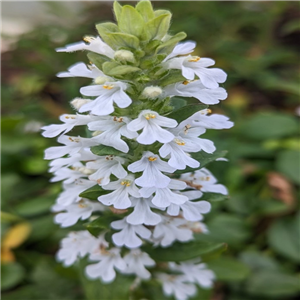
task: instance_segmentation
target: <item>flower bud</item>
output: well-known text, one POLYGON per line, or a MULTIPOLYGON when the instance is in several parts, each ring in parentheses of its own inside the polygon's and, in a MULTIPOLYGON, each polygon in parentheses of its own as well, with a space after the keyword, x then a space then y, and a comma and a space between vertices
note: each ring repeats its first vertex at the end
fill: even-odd
POLYGON ((107 77, 103 76, 99 76, 94 79, 94 83, 97 84, 101 85, 111 80, 107 77))
POLYGON ((148 87, 147 87, 143 90, 142 95, 143 98, 154 99, 158 98, 162 93, 162 89, 160 87, 156 86, 150 86, 148 87))
POLYGON ((116 51, 114 55, 114 59, 122 62, 130 62, 134 63, 135 62, 135 58, 133 53, 131 51, 125 50, 120 50, 116 51))
POLYGON ((74 109, 79 110, 83 105, 88 103, 92 101, 93 100, 78 98, 73 99, 71 102, 70 102, 74 109))

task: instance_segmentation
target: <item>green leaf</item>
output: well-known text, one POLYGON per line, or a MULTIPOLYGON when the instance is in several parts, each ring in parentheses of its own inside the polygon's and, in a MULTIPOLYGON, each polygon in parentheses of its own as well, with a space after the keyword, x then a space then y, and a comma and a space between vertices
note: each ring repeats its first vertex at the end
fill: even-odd
POLYGON ((120 17, 122 9, 122 6, 116 1, 114 1, 113 5, 113 9, 116 20, 118 21, 120 17))
POLYGON ((110 38, 110 44, 114 46, 112 47, 117 50, 118 49, 121 47, 124 47, 132 49, 138 49, 139 47, 139 39, 133 35, 132 35, 125 33, 115 32, 117 33, 107 33, 107 37, 110 38))
POLYGON ((173 36, 169 39, 161 44, 157 49, 157 53, 167 53, 167 54, 171 53, 173 49, 179 41, 180 41, 186 38, 186 33, 182 32, 180 32, 173 36))
POLYGON ((96 25, 96 28, 103 41, 115 50, 116 50, 121 46, 114 40, 116 39, 108 35, 110 34, 119 32, 119 29, 117 25, 113 23, 109 22, 106 23, 101 23, 96 25))
POLYGON ((164 87, 168 85, 180 82, 184 82, 186 80, 182 75, 181 71, 179 70, 169 70, 168 74, 166 76, 161 79, 160 84, 161 87, 164 87))
POLYGON ((120 15, 120 17, 118 21, 118 25, 121 31, 136 36, 141 36, 144 28, 144 21, 142 17, 132 6, 126 5, 122 7, 122 11, 120 15))
POLYGON ((299 253, 300 245, 299 237, 300 235, 300 219, 299 215, 293 219, 289 220, 284 219, 276 221, 271 227, 268 232, 268 238, 270 245, 275 251, 289 259, 296 262, 300 262, 300 251, 299 253))
POLYGON ((247 292, 252 295, 258 296, 262 296, 271 297, 274 299, 278 298, 283 299, 282 297, 293 296, 291 295, 297 294, 300 290, 299 279, 297 276, 290 274, 286 274, 281 272, 277 272, 266 270, 262 270, 255 273, 249 278, 245 287, 247 292))
POLYGON ((145 22, 147 22, 152 19, 154 18, 154 14, 152 5, 150 1, 146 0, 141 0, 143 1, 139 1, 136 6, 136 10, 140 13, 143 18, 144 18, 145 22))
POLYGON ((229 199, 229 196, 227 195, 225 195, 217 193, 204 193, 202 197, 201 196, 201 200, 205 200, 211 202, 215 202, 227 200, 229 199))
POLYGON ((216 274, 217 280, 228 282, 236 281, 240 281, 243 280, 249 276, 250 270, 248 266, 241 262, 233 258, 227 257, 223 257, 219 258, 210 261, 206 263, 209 269, 210 269, 216 274))
POLYGON ((151 40, 154 39, 159 40, 163 38, 167 33, 169 29, 171 17, 171 13, 167 13, 159 16, 154 19, 153 19, 145 24, 145 33, 147 37, 147 40, 151 40))
POLYGON ((217 243, 206 241, 204 236, 203 238, 199 236, 195 240, 185 243, 179 242, 175 242, 172 246, 167 248, 146 246, 142 247, 150 256, 152 258, 157 261, 183 261, 199 257, 199 256, 215 254, 223 252, 227 248, 226 244, 222 243, 217 243))
POLYGON ((210 154, 203 151, 202 151, 195 153, 191 153, 192 158, 193 158, 201 163, 200 164, 199 168, 193 168, 187 167, 186 169, 182 170, 178 170, 173 174, 180 174, 189 172, 193 172, 197 170, 202 168, 211 162, 215 161, 216 159, 225 157, 228 151, 226 150, 221 150, 219 151, 215 151, 214 153, 210 154))
POLYGON ((119 220, 119 218, 115 215, 103 215, 101 216, 89 223, 85 224, 86 229, 93 235, 96 237, 98 237, 101 232, 110 228, 110 225, 112 221, 119 220))
POLYGON ((247 120, 241 124, 239 131, 242 136, 258 140, 263 140, 268 139, 279 138, 298 133, 298 124, 297 120, 293 117, 289 115, 282 113, 278 113, 268 112, 266 113, 259 113, 251 117, 247 120))
POLYGON ((1 263, 1 290, 6 290, 12 288, 18 284, 24 279, 25 275, 25 271, 24 269, 20 264, 16 262, 11 262, 13 263, 1 263))
POLYGON ((113 155, 119 155, 124 153, 112 147, 103 145, 97 145, 99 146, 95 146, 91 147, 91 151, 96 155, 100 156, 113 155))
POLYGON ((108 62, 103 64, 103 72, 107 75, 111 76, 115 76, 122 75, 139 71, 142 69, 128 65, 117 65, 114 63, 112 63, 108 62))
POLYGON ((15 207, 14 212, 21 216, 25 216, 25 217, 37 215, 49 211, 51 206, 53 205, 54 197, 52 196, 43 196, 45 197, 40 197, 32 199, 27 200, 23 202, 18 203, 15 207))
POLYGON ((210 237, 213 241, 218 242, 224 241, 224 242, 228 243, 231 247, 236 246, 240 246, 249 237, 250 231, 243 218, 236 216, 232 214, 224 213, 217 215, 206 223, 208 227, 210 232, 210 237))
POLYGON ((101 187, 102 186, 96 185, 82 192, 79 196, 83 198, 86 198, 92 200, 97 200, 99 196, 109 193, 111 191, 105 190, 101 187))
POLYGON ((112 283, 106 284, 108 283, 102 283, 100 279, 92 280, 86 277, 84 270, 86 265, 82 261, 80 265, 81 273, 81 279, 82 285, 84 289, 85 295, 85 299, 88 300, 127 300, 131 298, 130 295, 131 287, 133 283, 134 277, 122 274, 118 274, 112 283))
POLYGON ((243 252, 240 256, 241 261, 242 261, 250 267, 253 271, 262 270, 271 270, 277 272, 281 271, 278 262, 274 259, 266 254, 261 253, 261 252, 251 250, 249 251, 243 252))
POLYGON ((89 52, 87 55, 88 59, 94 64, 95 64, 98 69, 102 70, 102 64, 111 60, 107 57, 103 55, 92 52, 89 52))
POLYGON ((207 108, 209 106, 202 104, 195 104, 191 105, 188 105, 172 112, 170 114, 166 115, 166 117, 171 118, 175 120, 179 123, 183 121, 188 118, 194 114, 199 111, 207 108))
POLYGON ((185 106, 186 106, 187 101, 183 98, 177 97, 172 97, 170 101, 170 105, 173 106, 174 110, 180 109, 181 108, 185 106))
POLYGON ((286 150, 280 152, 277 157, 276 164, 276 169, 280 172, 285 175, 296 184, 300 184, 300 173, 299 169, 300 163, 300 155, 299 151, 290 150, 286 150))

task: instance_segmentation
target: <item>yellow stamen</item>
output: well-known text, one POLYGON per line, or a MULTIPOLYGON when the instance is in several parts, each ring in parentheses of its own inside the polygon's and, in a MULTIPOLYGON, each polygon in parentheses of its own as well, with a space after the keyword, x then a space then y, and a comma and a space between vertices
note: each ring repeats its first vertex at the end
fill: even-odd
POLYGON ((129 187, 131 185, 131 181, 127 180, 123 180, 121 183, 121 185, 126 185, 126 187, 129 187))
POLYGON ((150 156, 149 158, 148 156, 148 160, 151 161, 156 161, 158 159, 155 157, 150 156))
POLYGON ((96 40, 96 38, 91 36, 85 36, 83 39, 84 41, 90 43, 95 40, 96 40))
POLYGON ((177 138, 174 139, 174 140, 176 144, 181 146, 185 145, 185 142, 184 141, 177 138))
POLYGON ((192 81, 188 80, 186 80, 181 83, 185 85, 186 85, 190 83, 192 81))
POLYGON ((104 85, 102 86, 104 89, 108 89, 109 90, 113 89, 114 86, 112 85, 104 85))
POLYGON ((192 58, 187 61, 192 62, 197 62, 201 59, 200 58, 199 56, 192 56, 192 58))
POLYGON ((149 114, 145 114, 144 117, 148 120, 157 118, 156 117, 156 115, 155 114, 147 113, 149 114))

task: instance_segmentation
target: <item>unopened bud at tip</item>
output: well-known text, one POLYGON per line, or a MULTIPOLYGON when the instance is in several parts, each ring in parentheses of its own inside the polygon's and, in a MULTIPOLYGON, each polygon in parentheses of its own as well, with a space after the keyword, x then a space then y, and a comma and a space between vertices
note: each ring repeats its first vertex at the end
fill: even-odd
POLYGON ((83 105, 88 103, 92 101, 93 100, 78 98, 73 99, 71 102, 70 102, 74 109, 79 110, 83 105))
POLYGON ((125 50, 119 50, 117 51, 116 51, 114 55, 114 59, 119 61, 126 62, 130 62, 134 63, 135 62, 135 58, 133 53, 131 51, 125 50))
POLYGON ((162 89, 160 87, 156 86, 149 86, 144 89, 142 93, 142 97, 150 99, 155 99, 162 94, 162 89))

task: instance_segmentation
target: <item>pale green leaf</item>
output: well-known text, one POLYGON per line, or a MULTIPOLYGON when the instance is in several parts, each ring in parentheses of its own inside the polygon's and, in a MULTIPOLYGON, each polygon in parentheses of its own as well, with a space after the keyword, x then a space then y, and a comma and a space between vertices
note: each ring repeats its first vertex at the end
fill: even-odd
POLYGON ((169 29, 171 17, 170 13, 166 14, 164 14, 159 16, 154 19, 153 19, 145 24, 145 33, 147 37, 147 40, 157 39, 158 40, 163 38, 167 33, 169 29))
POLYGON ((143 1, 139 1, 136 6, 136 10, 141 14, 145 21, 146 22, 154 18, 154 14, 151 2, 147 0, 141 0, 143 1))
POLYGON ((122 7, 122 11, 119 18, 118 25, 121 31, 132 35, 140 37, 142 35, 144 27, 144 20, 140 14, 132 7, 132 6, 126 5, 122 7))

